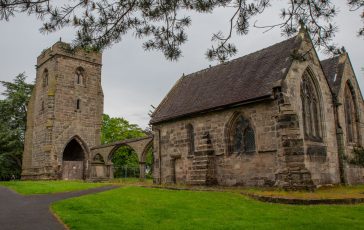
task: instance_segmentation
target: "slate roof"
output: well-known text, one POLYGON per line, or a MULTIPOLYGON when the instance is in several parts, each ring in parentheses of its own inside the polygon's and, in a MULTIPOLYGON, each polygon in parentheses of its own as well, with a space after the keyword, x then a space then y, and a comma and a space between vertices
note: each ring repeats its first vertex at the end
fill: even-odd
POLYGON ((272 97, 272 88, 280 85, 282 80, 286 75, 291 65, 293 60, 291 56, 293 50, 298 48, 301 43, 300 35, 289 39, 261 50, 236 59, 186 76, 181 77, 160 104, 152 115, 151 124, 154 124, 182 117, 193 114, 214 110, 242 103, 247 103, 259 99, 272 97))
POLYGON ((336 57, 331 58, 321 61, 321 65, 330 87, 333 93, 337 95, 338 91, 339 91, 344 68, 344 63, 339 63, 339 60, 340 56, 336 56, 336 57))

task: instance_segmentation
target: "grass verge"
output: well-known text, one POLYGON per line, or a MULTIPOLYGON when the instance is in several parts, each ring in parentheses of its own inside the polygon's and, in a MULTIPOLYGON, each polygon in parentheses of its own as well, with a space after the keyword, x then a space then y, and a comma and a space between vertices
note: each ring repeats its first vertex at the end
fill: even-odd
POLYGON ((57 202, 52 205, 52 210, 72 229, 196 229, 321 229, 364 229, 364 221, 362 215, 364 211, 364 205, 357 205, 353 206, 341 205, 296 206, 266 203, 259 202, 233 192, 176 191, 128 186, 109 191, 57 202))
POLYGON ((39 194, 45 194, 65 192, 75 191, 88 189, 108 185, 104 183, 91 183, 80 181, 7 181, 5 182, 0 182, 0 185, 5 186, 19 193, 24 195, 39 194))

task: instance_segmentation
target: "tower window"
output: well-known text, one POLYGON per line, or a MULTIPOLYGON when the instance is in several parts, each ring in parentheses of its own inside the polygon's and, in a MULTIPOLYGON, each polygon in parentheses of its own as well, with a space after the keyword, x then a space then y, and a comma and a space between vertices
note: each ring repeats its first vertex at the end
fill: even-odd
POLYGON ((81 85, 85 86, 86 84, 85 72, 83 68, 82 67, 78 67, 76 70, 75 75, 75 80, 77 85, 81 85))
POLYGON ((43 81, 43 85, 42 83, 43 87, 49 86, 48 85, 48 77, 49 79, 48 74, 48 70, 46 69, 45 68, 42 79, 43 81))
POLYGON ((76 104, 76 109, 79 110, 80 110, 80 99, 77 99, 76 104))

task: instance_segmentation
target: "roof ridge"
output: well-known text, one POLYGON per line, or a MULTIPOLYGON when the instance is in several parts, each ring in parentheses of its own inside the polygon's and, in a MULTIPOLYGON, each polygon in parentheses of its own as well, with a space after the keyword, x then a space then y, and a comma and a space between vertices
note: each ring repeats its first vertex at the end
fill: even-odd
POLYGON ((292 39, 292 40, 296 38, 297 38, 298 34, 295 36, 277 43, 275 43, 269 46, 256 51, 252 52, 240 57, 230 60, 226 62, 217 64, 217 65, 202 69, 195 72, 193 72, 184 76, 185 77, 191 77, 200 73, 205 72, 203 71, 214 69, 220 67, 224 65, 227 65, 235 62, 248 57, 255 54, 259 53, 265 50, 270 49, 275 46, 279 45, 292 39))

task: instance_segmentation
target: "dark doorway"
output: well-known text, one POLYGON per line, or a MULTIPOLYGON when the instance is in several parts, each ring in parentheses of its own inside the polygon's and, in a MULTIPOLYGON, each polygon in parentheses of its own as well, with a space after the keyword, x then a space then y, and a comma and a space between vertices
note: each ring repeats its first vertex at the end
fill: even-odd
POLYGON ((84 162, 85 154, 83 149, 79 143, 74 139, 67 144, 67 145, 63 153, 63 162, 62 179, 67 180, 80 180, 84 179, 84 162))

